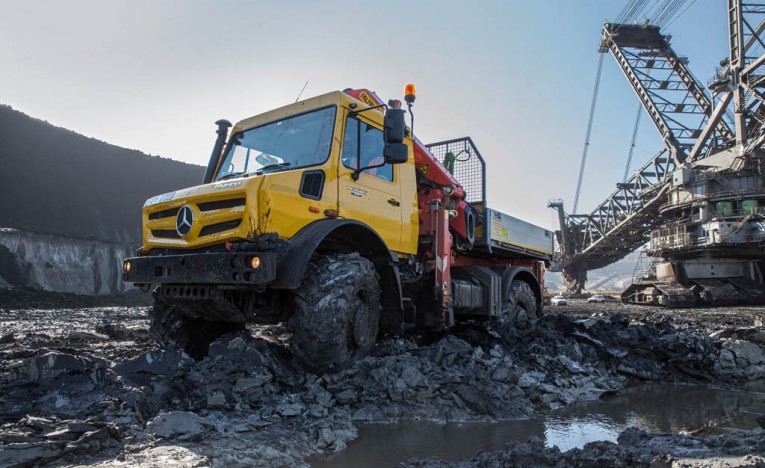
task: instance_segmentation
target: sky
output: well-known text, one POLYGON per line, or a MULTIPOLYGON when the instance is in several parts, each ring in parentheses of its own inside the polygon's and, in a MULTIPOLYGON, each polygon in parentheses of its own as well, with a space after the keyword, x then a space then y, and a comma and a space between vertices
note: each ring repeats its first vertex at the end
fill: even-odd
MULTIPOLYGON (((615 19, 627 0, 382 1, 246 0, 76 0, 3 3, 0 19, 0 102, 32 116, 112 144, 194 164, 206 165, 215 139, 215 121, 223 117, 234 122, 295 101, 307 81, 303 98, 349 87, 374 89, 383 99, 402 98, 406 83, 418 86, 414 110, 416 135, 426 143, 470 135, 487 163, 487 203, 491 207, 554 230, 558 220, 546 204, 549 199, 562 198, 569 210, 573 203, 598 59, 597 47, 603 22, 615 19)), ((614 190, 624 173, 638 101, 610 54, 605 61, 578 212, 590 212, 614 190)), ((676 53, 690 58, 689 69, 705 85, 727 53, 726 8, 724 0, 697 0, 666 29, 676 53)), ((662 147, 656 130, 644 115, 631 168, 637 169, 662 147)))

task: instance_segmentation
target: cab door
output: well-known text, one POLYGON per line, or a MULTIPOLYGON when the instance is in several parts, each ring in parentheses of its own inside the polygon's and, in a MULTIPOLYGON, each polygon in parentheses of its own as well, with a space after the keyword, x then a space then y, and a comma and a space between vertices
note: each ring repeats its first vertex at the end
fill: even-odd
POLYGON ((399 251, 401 243, 402 203, 398 171, 398 167, 390 164, 384 164, 383 152, 384 142, 381 126, 365 120, 360 116, 347 116, 344 125, 343 146, 338 170, 339 190, 339 213, 342 218, 358 220, 372 227, 384 241, 390 250, 399 251), (380 166, 366 169, 358 174, 358 179, 354 180, 353 175, 357 167, 380 166))

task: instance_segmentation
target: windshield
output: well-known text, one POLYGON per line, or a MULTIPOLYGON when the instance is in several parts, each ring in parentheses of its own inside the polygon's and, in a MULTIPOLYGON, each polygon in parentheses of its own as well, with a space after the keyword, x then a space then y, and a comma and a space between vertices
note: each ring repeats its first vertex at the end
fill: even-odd
POLYGON ((233 135, 229 143, 224 160, 219 169, 216 180, 252 173, 263 173, 316 165, 325 162, 329 155, 335 116, 335 107, 329 107, 243 131, 233 135))

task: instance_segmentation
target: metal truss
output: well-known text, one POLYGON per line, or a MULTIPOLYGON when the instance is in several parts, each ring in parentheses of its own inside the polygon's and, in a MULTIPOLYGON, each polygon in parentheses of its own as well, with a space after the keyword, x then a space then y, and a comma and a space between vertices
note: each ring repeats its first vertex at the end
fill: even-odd
POLYGON ((664 141, 665 147, 627 181, 617 184, 617 190, 589 214, 564 214, 561 202, 551 202, 550 207, 558 208, 562 223, 559 238, 560 258, 556 266, 569 276, 583 278, 582 272, 603 267, 622 258, 648 241, 651 231, 666 222, 659 214, 659 209, 669 188, 673 170, 708 156, 710 149, 731 145, 734 141, 750 152, 765 142, 765 77, 761 70, 765 62, 765 54, 758 56, 753 51, 765 51, 765 43, 761 37, 765 31, 765 21, 754 22, 751 17, 765 14, 765 4, 744 3, 738 0, 728 0, 728 17, 731 54, 729 60, 710 86, 713 90, 711 99, 687 68, 687 60, 678 56, 670 46, 670 37, 662 34, 656 25, 605 24, 601 34, 600 53, 611 52, 664 141), (725 120, 733 101, 733 127, 725 120))
MULTIPOLYGON (((683 164, 697 142, 713 111, 712 101, 687 68, 687 59, 678 56, 670 46, 670 36, 662 35, 658 27, 649 24, 635 25, 606 23, 601 34, 600 52, 610 51, 616 60, 660 134, 677 164, 683 164)), ((714 137, 708 140, 716 147, 733 139, 734 132, 722 118, 713 125, 714 137)))
POLYGON ((648 241, 650 230, 661 224, 659 210, 668 186, 667 182, 677 166, 675 161, 668 153, 668 149, 663 149, 629 179, 622 183, 618 183, 616 191, 589 214, 565 214, 566 231, 559 240, 564 260, 563 269, 585 266, 587 270, 601 268, 619 260, 648 241))
POLYGON ((734 0, 728 0, 728 22, 730 55, 726 67, 716 76, 717 92, 728 98, 727 102, 720 101, 719 107, 727 107, 731 97, 725 95, 729 92, 733 98, 733 108, 736 131, 736 144, 748 145, 751 140, 761 136, 765 114, 765 97, 762 92, 765 79, 762 68, 765 63, 765 44, 762 37, 765 30, 765 5, 734 0))

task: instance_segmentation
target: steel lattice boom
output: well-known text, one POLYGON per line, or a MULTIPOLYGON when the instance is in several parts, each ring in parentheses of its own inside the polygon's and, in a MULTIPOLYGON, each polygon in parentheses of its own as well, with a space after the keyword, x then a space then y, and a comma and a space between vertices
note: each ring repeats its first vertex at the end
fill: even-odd
POLYGON ((642 289, 632 290, 631 302, 656 302, 668 305, 742 296, 753 287, 745 287, 735 281, 762 283, 765 270, 765 213, 759 208, 765 204, 765 165, 760 148, 765 139, 764 76, 757 73, 765 62, 763 34, 765 22, 752 23, 753 17, 765 13, 765 5, 745 4, 737 0, 729 0, 728 17, 730 55, 725 66, 710 86, 710 96, 687 69, 687 59, 678 56, 670 45, 670 37, 662 34, 659 27, 649 24, 604 24, 599 52, 611 52, 663 140, 665 147, 589 214, 565 214, 562 201, 553 201, 548 205, 558 210, 561 223, 557 268, 562 270, 569 288, 578 291, 584 287, 587 271, 609 265, 650 241, 649 255, 665 258, 665 263, 653 275, 661 278, 642 289))

